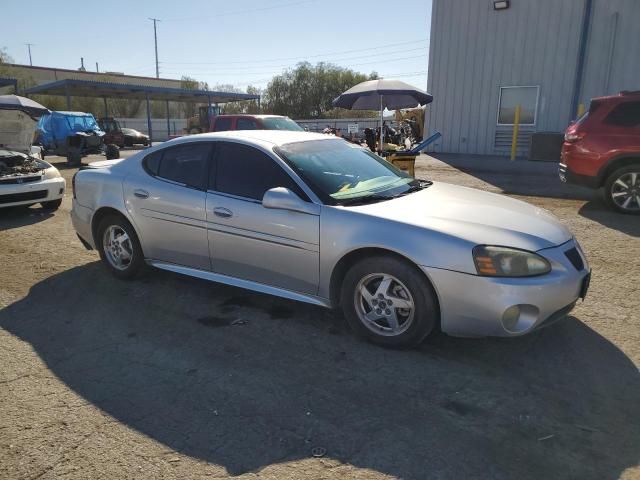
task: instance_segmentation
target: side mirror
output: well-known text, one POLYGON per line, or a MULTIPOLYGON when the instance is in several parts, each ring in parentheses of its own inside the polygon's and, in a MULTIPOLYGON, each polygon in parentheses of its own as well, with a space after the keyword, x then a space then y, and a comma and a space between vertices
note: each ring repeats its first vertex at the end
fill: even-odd
POLYGON ((320 215, 320 208, 318 205, 304 201, 289 189, 282 187, 277 187, 269 190, 264 194, 262 204, 264 208, 284 210, 313 215, 320 215))

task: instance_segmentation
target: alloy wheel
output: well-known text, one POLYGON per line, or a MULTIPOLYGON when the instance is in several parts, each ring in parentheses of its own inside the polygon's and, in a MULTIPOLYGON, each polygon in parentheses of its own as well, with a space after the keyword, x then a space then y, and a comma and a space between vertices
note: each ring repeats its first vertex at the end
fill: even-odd
POLYGON ((611 186, 610 196, 612 200, 620 209, 628 211, 640 211, 640 172, 626 172, 616 179, 611 186))
POLYGON ((133 247, 130 239, 126 231, 120 225, 111 225, 105 229, 103 236, 103 249, 107 260, 111 266, 118 270, 122 271, 127 269, 133 260, 133 247))
POLYGON ((362 324, 377 335, 388 336, 397 336, 407 331, 413 323, 415 315, 415 307, 413 298, 410 291, 402 282, 392 275, 381 273, 373 273, 362 278, 357 284, 354 295, 355 308, 362 324))

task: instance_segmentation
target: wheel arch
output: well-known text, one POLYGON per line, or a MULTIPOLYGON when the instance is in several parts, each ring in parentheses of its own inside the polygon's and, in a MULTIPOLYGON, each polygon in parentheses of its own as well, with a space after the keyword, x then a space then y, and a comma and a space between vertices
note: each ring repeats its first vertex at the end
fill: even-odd
POLYGON ((329 289, 331 305, 335 307, 341 304, 340 293, 342 282, 349 268, 362 259, 373 256, 388 256, 393 257, 411 265, 428 283, 434 291, 435 296, 440 319, 441 319, 441 303, 438 291, 434 283, 425 271, 418 266, 415 261, 406 256, 395 251, 379 247, 363 247, 351 251, 342 256, 333 269, 331 275, 329 289))
POLYGON ((91 233, 94 244, 98 249, 97 235, 97 231, 101 221, 106 217, 110 215, 115 215, 119 216, 123 218, 131 225, 134 230, 137 237, 140 241, 140 236, 138 231, 136 227, 129 217, 121 211, 113 207, 109 206, 103 206, 96 210, 92 217, 91 224, 91 233))
POLYGON ((629 154, 625 154, 615 157, 607 163, 599 174, 598 179, 598 186, 603 187, 606 182, 608 177, 616 170, 623 167, 635 164, 640 164, 640 151, 639 153, 629 154))

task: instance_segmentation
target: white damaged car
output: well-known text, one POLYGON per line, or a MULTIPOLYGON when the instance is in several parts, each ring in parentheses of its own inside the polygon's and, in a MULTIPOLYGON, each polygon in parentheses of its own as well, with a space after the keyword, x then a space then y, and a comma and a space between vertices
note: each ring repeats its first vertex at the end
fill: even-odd
MULTIPOLYGON (((55 167, 41 159, 36 147, 31 147, 37 122, 33 115, 36 109, 32 106, 23 106, 18 102, 12 101, 21 98, 14 95, 0 96, 0 208, 13 206, 41 204, 44 209, 55 210, 61 205, 66 186, 65 181, 55 167)), ((38 105, 34 102, 28 102, 38 105)))

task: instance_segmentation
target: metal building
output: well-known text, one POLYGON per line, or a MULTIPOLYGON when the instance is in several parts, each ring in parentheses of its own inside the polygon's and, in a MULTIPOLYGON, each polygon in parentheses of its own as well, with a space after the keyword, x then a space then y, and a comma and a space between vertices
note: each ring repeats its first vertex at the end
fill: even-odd
POLYGON ((532 132, 563 132, 582 106, 588 108, 590 98, 640 88, 640 0, 433 0, 428 75, 428 91, 434 95, 434 102, 426 109, 426 124, 429 129, 442 131, 443 137, 434 150, 444 152, 499 155, 508 153, 511 146, 515 105, 521 104, 521 116, 518 155, 527 155, 532 132))

